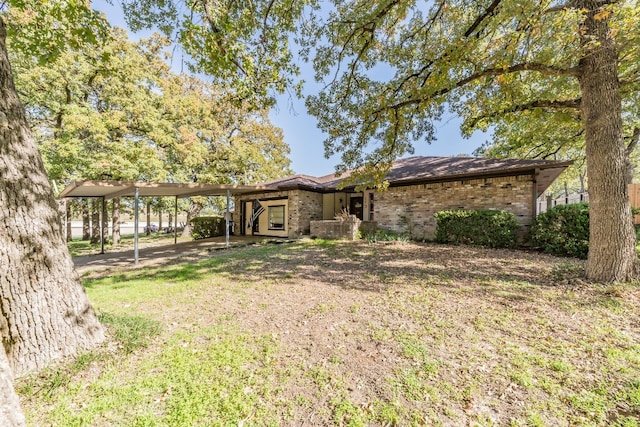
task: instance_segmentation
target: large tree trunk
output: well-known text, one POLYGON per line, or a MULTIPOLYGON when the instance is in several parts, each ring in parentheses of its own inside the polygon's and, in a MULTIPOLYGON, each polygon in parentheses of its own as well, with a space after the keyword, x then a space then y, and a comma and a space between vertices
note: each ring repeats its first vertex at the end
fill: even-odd
POLYGON ((19 100, 14 85, 5 44, 6 31, 4 22, 0 17, 0 249, 0 334, 5 353, 15 376, 20 376, 32 370, 44 367, 54 360, 73 355, 96 346, 104 339, 103 331, 75 271, 71 257, 62 237, 62 229, 56 202, 35 142, 28 127, 24 109, 19 100))
POLYGON ((90 239, 91 235, 90 220, 88 199, 82 199, 81 205, 82 225, 82 240, 85 241, 90 239))
POLYGON ((616 46, 606 19, 596 17, 604 3, 597 0, 581 0, 578 5, 588 11, 582 30, 583 57, 580 62, 580 73, 579 78, 582 94, 581 108, 585 125, 586 153, 589 181, 590 207, 590 236, 587 275, 590 280, 601 282, 626 281, 636 278, 638 259, 635 249, 635 236, 626 181, 626 156, 623 138, 621 95, 618 78, 618 62, 616 46))
POLYGON ((91 205, 91 237, 90 244, 96 244, 100 242, 100 227, 101 229, 100 220, 100 203, 98 199, 93 199, 91 205))
POLYGON ((112 202, 112 244, 115 245, 119 244, 121 235, 120 232, 120 198, 114 198, 112 202))
POLYGON ((66 214, 65 212, 66 230, 66 241, 69 242, 73 240, 72 225, 72 201, 67 198, 65 198, 65 206, 66 214))
POLYGON ((183 237, 187 237, 191 236, 191 219, 196 218, 203 208, 203 204, 190 198, 189 210, 187 212, 187 216, 185 225, 183 231, 181 235, 183 237))
POLYGON ((13 385, 13 380, 10 366, 4 351, 0 351, 0 424, 4 427, 17 427, 25 425, 25 420, 20 407, 19 400, 15 392, 13 385))

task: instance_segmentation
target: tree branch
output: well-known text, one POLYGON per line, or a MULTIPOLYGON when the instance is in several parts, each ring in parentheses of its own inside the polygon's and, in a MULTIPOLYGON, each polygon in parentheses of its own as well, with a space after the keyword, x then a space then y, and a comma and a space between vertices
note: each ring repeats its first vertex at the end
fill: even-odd
POLYGON ((472 25, 467 30, 464 34, 465 38, 471 36, 484 20, 489 17, 495 15, 495 10, 501 2, 503 0, 494 0, 492 4, 486 9, 482 15, 478 16, 472 25))
MULTIPOLYGON (((417 71, 405 77, 397 86, 393 93, 397 94, 408 81, 414 78, 418 78, 434 64, 446 58, 451 54, 452 50, 450 47, 444 51, 441 55, 434 59, 427 61, 427 63, 417 71)), ((482 22, 486 18, 494 14, 497 7, 500 4, 501 0, 494 0, 494 1, 485 12, 483 15, 477 17, 473 24, 465 31, 464 35, 467 37, 473 33, 482 22)), ((551 69, 553 74, 563 74, 578 75, 575 69, 560 69, 556 67, 547 66, 543 64, 529 64, 530 70, 535 71, 542 71, 544 67, 548 73, 551 69)), ((423 78, 420 87, 424 87, 432 73, 430 70, 423 78)), ((522 71, 525 69, 519 70, 515 68, 519 67, 527 67, 527 64, 521 64, 511 67, 516 71, 522 71)), ((439 8, 436 13, 440 12, 439 8)))
POLYGON ((267 21, 272 9, 275 2, 275 0, 272 0, 270 1, 264 16, 263 25, 266 29, 267 26, 267 21))
POLYGON ((470 124, 471 127, 475 127, 480 120, 496 117, 505 114, 520 112, 533 109, 540 108, 557 110, 572 109, 579 110, 581 101, 579 98, 574 100, 565 100, 561 101, 551 100, 537 100, 524 104, 515 105, 505 109, 492 112, 486 115, 480 116, 473 119, 470 124))
MULTIPOLYGON (((545 64, 531 63, 523 63, 504 68, 489 68, 473 74, 452 84, 451 86, 438 90, 425 97, 409 99, 389 106, 384 106, 377 110, 377 112, 392 109, 397 109, 411 105, 417 105, 437 97, 446 95, 454 90, 462 87, 484 77, 504 75, 526 71, 536 71, 544 74, 559 75, 577 75, 576 69, 567 69, 550 66, 545 64)), ((574 105, 565 105, 565 108, 574 108, 574 105)))
POLYGON ((215 36, 214 40, 216 44, 223 54, 229 57, 229 61, 230 60, 245 77, 250 77, 249 73, 243 67, 236 58, 230 58, 227 50, 221 42, 218 37, 221 36, 222 32, 217 26, 214 21, 212 17, 210 9, 207 1, 202 1, 201 3, 203 7, 204 17, 215 36))
MULTIPOLYGON (((341 49, 338 55, 338 63, 341 63, 344 58, 347 47, 356 36, 357 35, 361 35, 368 34, 368 38, 364 43, 359 52, 356 58, 349 66, 350 73, 349 82, 353 79, 357 65, 374 39, 377 26, 376 22, 381 19, 395 6, 400 2, 396 0, 389 3, 376 14, 373 19, 367 21, 353 29, 348 36, 346 41, 342 44, 341 49)), ((351 25, 356 23, 358 21, 340 21, 338 25, 351 25)), ((339 72, 339 66, 334 75, 333 81, 335 81, 339 72)))
POLYGON ((637 146, 640 139, 640 127, 635 127, 632 136, 630 137, 630 141, 626 148, 626 153, 627 157, 630 156, 630 155, 637 146))

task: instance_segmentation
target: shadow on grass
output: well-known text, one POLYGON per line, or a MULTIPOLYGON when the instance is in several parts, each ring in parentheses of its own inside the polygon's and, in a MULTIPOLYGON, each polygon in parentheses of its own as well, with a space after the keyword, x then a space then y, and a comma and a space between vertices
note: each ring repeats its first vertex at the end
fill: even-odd
POLYGON ((128 283, 144 281, 160 281, 175 282, 196 281, 209 274, 216 265, 221 263, 222 259, 212 259, 195 263, 186 263, 173 265, 148 268, 141 270, 120 273, 103 277, 84 279, 83 284, 85 288, 93 288, 103 285, 108 285, 117 288, 121 288, 126 287, 128 283))
POLYGON ((84 283, 87 288, 104 285, 121 287, 134 286, 136 281, 156 281, 183 282, 204 280, 207 276, 224 274, 231 279, 246 282, 301 280, 311 280, 342 288, 373 292, 383 292, 394 286, 410 284, 448 290, 471 292, 496 296, 508 303, 519 303, 537 300, 541 289, 565 286, 580 278, 584 270, 584 261, 569 260, 532 252, 512 250, 496 250, 470 247, 433 244, 398 244, 334 241, 319 240, 286 244, 263 244, 212 252, 209 259, 191 263, 169 260, 167 264, 95 279, 87 279, 84 283))

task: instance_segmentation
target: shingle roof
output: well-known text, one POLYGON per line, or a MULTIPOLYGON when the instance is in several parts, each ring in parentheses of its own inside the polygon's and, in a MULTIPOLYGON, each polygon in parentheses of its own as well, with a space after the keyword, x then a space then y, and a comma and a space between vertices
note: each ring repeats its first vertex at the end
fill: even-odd
POLYGON ((461 176, 484 175, 497 173, 501 174, 526 169, 542 169, 558 167, 560 164, 564 165, 563 170, 569 165, 565 163, 541 160, 501 159, 466 157, 422 157, 418 156, 398 160, 394 162, 390 172, 386 178, 389 182, 395 184, 407 181, 414 181, 447 177, 461 176))
POLYGON ((323 187, 318 180, 318 178, 306 175, 301 174, 297 174, 292 176, 259 184, 259 185, 263 186, 267 186, 271 187, 276 186, 279 188, 297 187, 298 186, 322 189, 323 187))
MULTIPOLYGON (((444 181, 465 178, 482 177, 523 173, 539 170, 538 181, 538 187, 540 195, 556 179, 558 175, 568 167, 572 162, 563 162, 542 160, 500 159, 468 157, 449 157, 415 156, 394 161, 390 171, 385 178, 391 186, 404 185, 423 182, 444 181)), ((335 189, 348 172, 341 177, 331 174, 320 177, 314 177, 306 175, 298 175, 262 184, 282 188, 298 187, 328 191, 335 189)))

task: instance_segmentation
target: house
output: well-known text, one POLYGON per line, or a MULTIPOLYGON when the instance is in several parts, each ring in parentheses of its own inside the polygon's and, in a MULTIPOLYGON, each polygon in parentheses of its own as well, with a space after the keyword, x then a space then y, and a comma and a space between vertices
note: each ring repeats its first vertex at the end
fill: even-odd
POLYGON ((524 228, 530 225, 536 214, 536 200, 571 163, 540 160, 497 159, 462 157, 430 157, 416 156, 395 161, 386 179, 390 185, 385 191, 367 190, 357 193, 353 187, 337 189, 341 180, 333 174, 320 177, 297 175, 262 184, 263 189, 235 196, 235 232, 239 234, 294 238, 310 234, 310 221, 331 220, 344 209, 362 220, 375 222, 378 228, 396 232, 409 232, 414 239, 430 239, 434 237, 436 225, 434 212, 451 209, 500 209, 514 213, 524 228))

